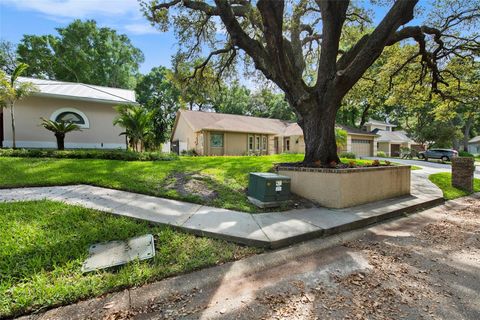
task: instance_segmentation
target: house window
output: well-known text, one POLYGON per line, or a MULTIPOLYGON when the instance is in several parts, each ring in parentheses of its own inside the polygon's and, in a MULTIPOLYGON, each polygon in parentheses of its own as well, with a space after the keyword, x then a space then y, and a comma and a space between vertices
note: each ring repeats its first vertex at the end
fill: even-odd
POLYGON ((266 151, 267 149, 267 137, 265 136, 262 137, 263 141, 263 150, 266 151))
POLYGON ((254 147, 254 140, 253 136, 249 136, 248 139, 248 147, 249 151, 253 151, 254 147))
POLYGON ((57 122, 68 122, 76 124, 81 128, 89 128, 89 121, 85 114, 79 110, 72 108, 62 108, 57 110, 50 116, 50 120, 57 122))
POLYGON ((210 143, 211 147, 218 148, 223 147, 224 143, 224 134, 214 133, 210 135, 210 143))
POLYGON ((68 112, 63 112, 58 115, 55 119, 56 122, 70 122, 75 124, 84 125, 85 123, 85 121, 82 116, 81 117, 78 113, 72 112, 70 112, 66 111, 68 112))
POLYGON ((256 136, 256 150, 260 150, 260 137, 258 136, 256 136))

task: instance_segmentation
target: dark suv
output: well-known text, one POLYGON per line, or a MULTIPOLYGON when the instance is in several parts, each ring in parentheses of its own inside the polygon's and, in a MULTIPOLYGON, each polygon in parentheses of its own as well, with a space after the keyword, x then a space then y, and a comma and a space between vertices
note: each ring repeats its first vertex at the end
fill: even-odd
POLYGON ((418 158, 421 159, 428 160, 429 158, 434 159, 440 159, 443 161, 449 161, 454 157, 458 156, 458 152, 452 149, 430 149, 426 151, 422 151, 418 153, 418 158))

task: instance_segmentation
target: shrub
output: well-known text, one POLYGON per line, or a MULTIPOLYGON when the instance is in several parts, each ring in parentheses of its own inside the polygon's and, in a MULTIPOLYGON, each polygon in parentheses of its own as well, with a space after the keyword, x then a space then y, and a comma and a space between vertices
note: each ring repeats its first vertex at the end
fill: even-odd
POLYGON ((195 149, 192 149, 188 150, 184 150, 180 153, 184 156, 198 156, 198 154, 196 150, 195 149))
POLYGON ((459 154, 457 154, 461 157, 472 157, 473 159, 474 155, 466 151, 459 151, 459 154))
POLYGON ((159 152, 139 152, 120 150, 95 150, 91 149, 87 150, 86 149, 74 150, 62 150, 62 151, 50 149, 0 149, 0 156, 5 157, 17 157, 40 158, 52 158, 75 159, 101 159, 112 160, 135 161, 166 161, 178 159, 178 155, 159 152))
POLYGON ((340 158, 352 159, 356 159, 356 157, 355 153, 351 152, 341 152, 339 155, 340 158))
POLYGON ((378 157, 386 157, 386 153, 382 151, 378 151, 377 154, 378 157))

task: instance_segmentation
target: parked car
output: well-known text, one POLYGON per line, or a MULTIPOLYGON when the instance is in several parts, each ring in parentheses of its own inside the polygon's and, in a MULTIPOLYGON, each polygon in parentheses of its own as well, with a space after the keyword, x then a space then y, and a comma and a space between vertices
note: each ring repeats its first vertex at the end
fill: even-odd
POLYGON ((428 150, 419 152, 418 154, 418 158, 421 159, 427 160, 431 158, 432 159, 440 159, 443 161, 450 161, 453 157, 457 157, 459 153, 455 150, 451 149, 430 149, 428 150))

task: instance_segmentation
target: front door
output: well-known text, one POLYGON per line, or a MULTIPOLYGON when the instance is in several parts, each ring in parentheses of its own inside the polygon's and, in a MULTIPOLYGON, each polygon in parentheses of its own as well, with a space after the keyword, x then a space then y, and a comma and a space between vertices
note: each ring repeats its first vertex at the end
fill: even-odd
POLYGON ((274 137, 274 153, 276 154, 280 153, 279 148, 279 139, 278 137, 274 137))

